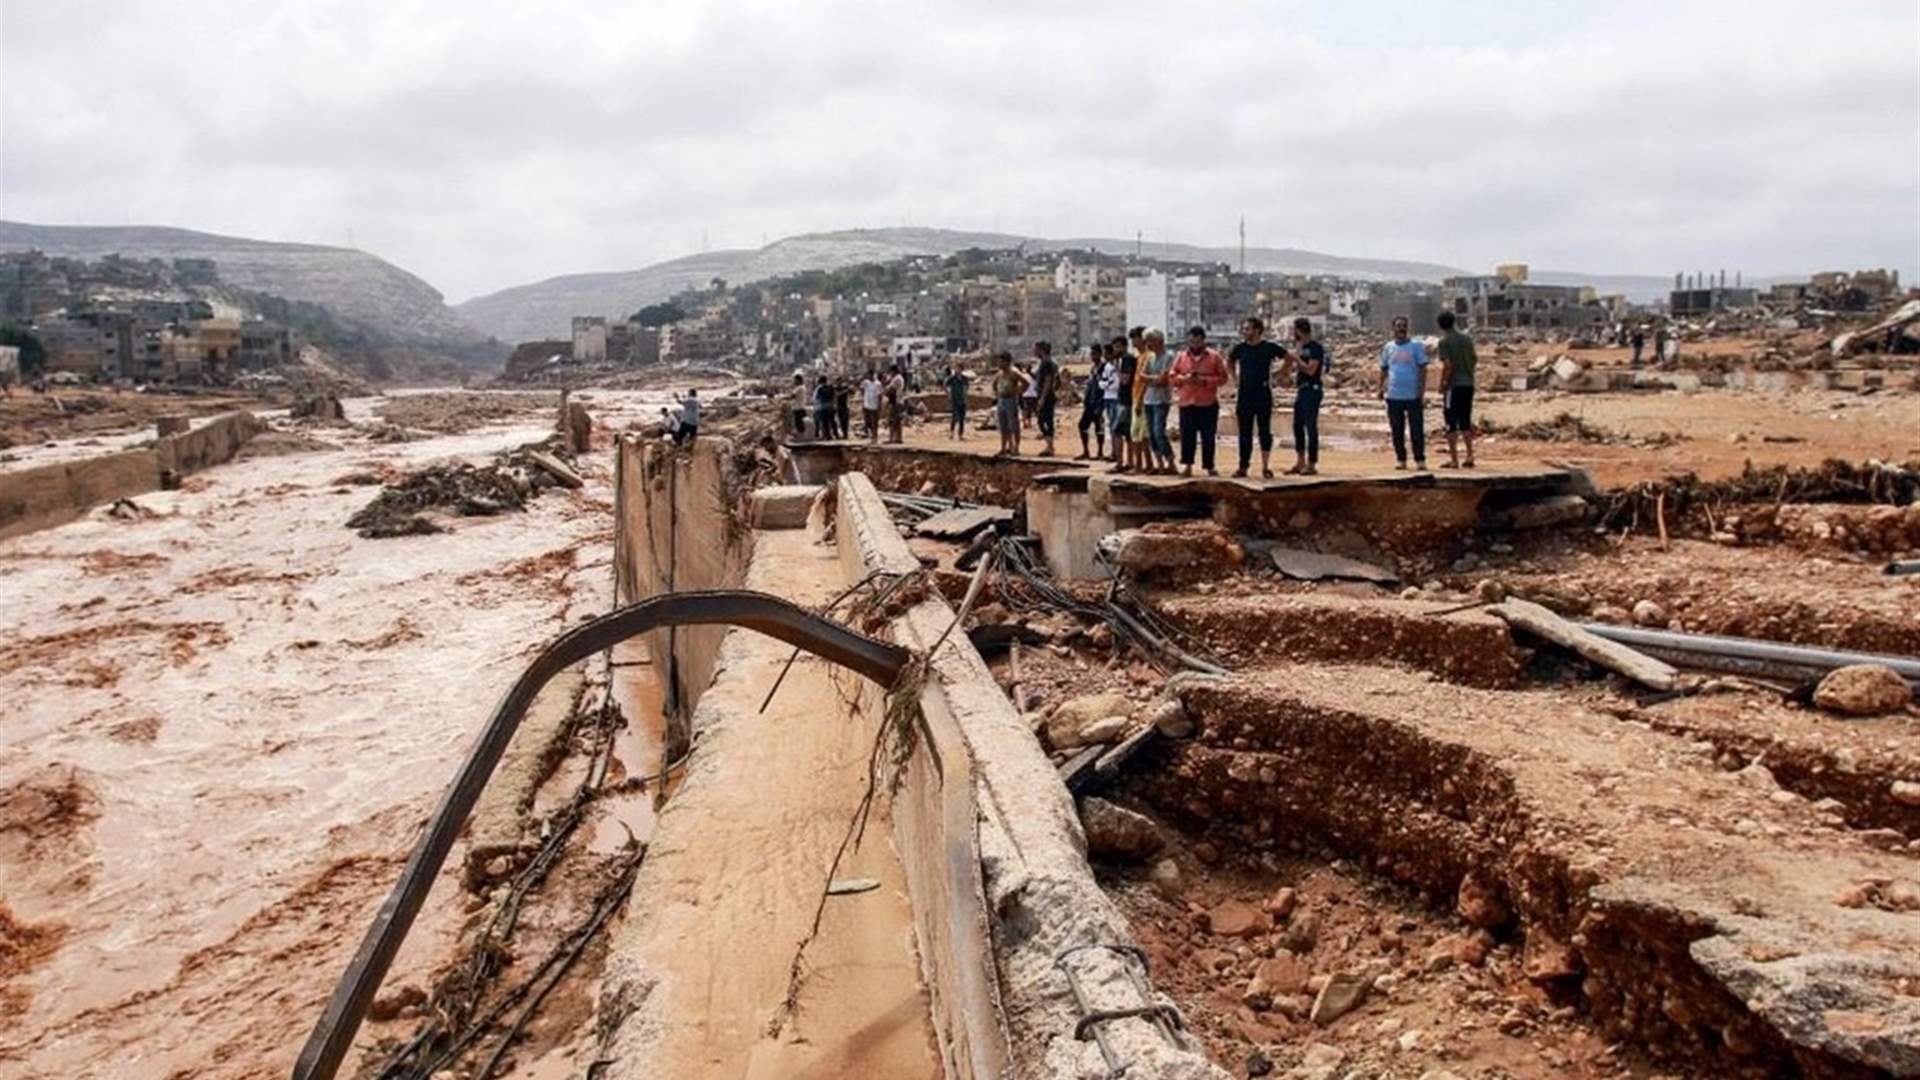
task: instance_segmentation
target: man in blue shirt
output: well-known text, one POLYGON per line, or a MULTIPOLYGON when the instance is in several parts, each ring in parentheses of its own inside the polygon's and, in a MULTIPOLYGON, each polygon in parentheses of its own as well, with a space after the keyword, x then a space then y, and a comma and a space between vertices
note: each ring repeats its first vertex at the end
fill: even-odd
POLYGON ((1378 394, 1386 402, 1397 469, 1407 469, 1407 429, 1411 427, 1413 458, 1417 469, 1426 471, 1425 451, 1424 396, 1429 359, 1422 345, 1409 339, 1409 320, 1403 316, 1392 319, 1393 338, 1382 347, 1380 357, 1378 394))

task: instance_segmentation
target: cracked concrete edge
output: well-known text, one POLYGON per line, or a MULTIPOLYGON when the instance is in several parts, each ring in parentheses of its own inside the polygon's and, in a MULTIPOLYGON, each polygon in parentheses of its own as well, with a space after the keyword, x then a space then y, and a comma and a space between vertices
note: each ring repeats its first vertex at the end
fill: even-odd
POLYGON ((516 853, 528 840, 524 828, 537 791, 565 755, 572 727, 571 720, 586 688, 586 675, 582 665, 571 666, 553 678, 536 696, 480 798, 470 819, 463 879, 470 889, 485 885, 484 865, 496 856, 516 853))
MULTIPOLYGON (((1134 944, 1128 923, 1093 878, 1077 813, 1053 766, 964 634, 950 634, 932 661, 928 692, 941 694, 972 758, 983 881, 989 908, 1002 1005, 1013 1041, 1015 1071, 1020 1077, 1069 1078, 1106 1076, 1108 1069, 1095 1042, 1075 1039, 1073 1030, 1082 1013, 1057 959, 1069 950, 1082 949, 1066 960, 1093 1010, 1141 1006, 1132 979, 1132 961, 1108 949, 1085 947, 1134 944)), ((877 567, 898 572, 919 565, 898 534, 875 488, 862 473, 842 475, 838 489, 840 554, 851 582, 877 567)), ((1129 1018, 1103 1025, 1110 1043, 1130 1073, 1182 1080, 1219 1080, 1227 1076, 1199 1050, 1171 1047, 1146 1020, 1129 1018)), ((935 597, 912 607, 895 624, 901 643, 923 652, 939 639, 957 616, 945 602, 935 597)))

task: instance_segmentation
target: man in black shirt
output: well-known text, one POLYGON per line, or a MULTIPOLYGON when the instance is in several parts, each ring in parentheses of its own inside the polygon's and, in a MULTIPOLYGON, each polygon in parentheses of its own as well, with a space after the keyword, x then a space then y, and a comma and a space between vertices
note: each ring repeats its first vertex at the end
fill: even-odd
POLYGON ((1318 447, 1318 418, 1323 395, 1323 381, 1326 365, 1326 353, 1323 345, 1314 338, 1310 320, 1303 317, 1294 319, 1292 334, 1295 345, 1286 365, 1294 374, 1296 390, 1293 414, 1293 432, 1296 463, 1288 472, 1299 475, 1315 475, 1317 471, 1318 447))
POLYGON ((1034 377, 1038 384, 1038 395, 1035 407, 1038 431, 1046 445, 1038 456, 1050 457, 1055 455, 1055 423, 1058 398, 1060 369, 1052 356, 1052 347, 1049 341, 1039 341, 1033 346, 1036 360, 1034 377))
POLYGON ((1126 338, 1115 337, 1108 345, 1109 352, 1117 364, 1117 378, 1115 398, 1116 408, 1110 405, 1109 426, 1114 434, 1114 461, 1117 473, 1131 471, 1139 456, 1139 449, 1132 436, 1134 414, 1133 393, 1139 358, 1139 344, 1145 327, 1133 327, 1126 338))
POLYGON ((1236 417, 1239 459, 1235 477, 1244 478, 1248 475, 1253 438, 1257 427, 1260 446, 1263 478, 1273 478, 1270 461, 1272 441, 1271 423, 1273 404, 1271 381, 1274 364, 1285 356, 1285 350, 1277 344, 1264 339, 1264 321, 1257 317, 1250 317, 1242 323, 1242 342, 1234 346, 1229 355, 1230 365, 1237 378, 1236 417))

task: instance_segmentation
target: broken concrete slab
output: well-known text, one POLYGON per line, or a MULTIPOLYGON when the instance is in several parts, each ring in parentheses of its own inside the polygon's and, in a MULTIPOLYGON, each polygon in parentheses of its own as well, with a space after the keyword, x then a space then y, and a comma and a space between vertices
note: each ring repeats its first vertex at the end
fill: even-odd
POLYGON ((985 529, 1012 524, 1014 511, 998 507, 976 506, 950 508, 930 516, 915 526, 915 532, 919 535, 945 540, 968 541, 985 529))
POLYGON ((1579 627, 1540 605, 1515 598, 1492 606, 1489 610, 1513 626, 1575 653, 1595 663, 1652 689, 1663 691, 1672 690, 1678 682, 1678 672, 1671 665, 1625 646, 1609 641, 1579 627))
POLYGON ((801 528, 807 525, 812 508, 825 491, 822 485, 777 485, 754 489, 749 498, 749 516, 752 527, 758 529, 782 529, 801 528))
POLYGON ((1330 578, 1366 581, 1383 585, 1396 585, 1399 581, 1398 575, 1388 569, 1360 560, 1338 555, 1285 547, 1273 547, 1269 554, 1276 569, 1285 576, 1301 580, 1316 581, 1330 578))
POLYGON ((527 460, 549 475, 564 487, 575 489, 581 488, 583 484, 581 477, 569 466, 553 455, 541 450, 529 449, 526 453, 527 460))

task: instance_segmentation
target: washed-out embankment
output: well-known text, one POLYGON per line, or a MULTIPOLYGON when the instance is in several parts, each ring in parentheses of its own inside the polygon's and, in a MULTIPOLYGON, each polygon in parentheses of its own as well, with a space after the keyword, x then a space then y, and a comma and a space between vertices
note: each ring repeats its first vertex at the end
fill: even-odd
MULTIPOLYGON (((915 685, 919 707, 886 810, 912 924, 910 942, 940 1075, 975 1080, 1008 1076, 1081 1076, 1105 1071, 1097 1043, 1074 1035, 1083 1012, 1143 1005, 1127 921, 1093 879, 1077 814, 1050 762, 963 632, 946 633, 957 616, 934 589, 890 621, 892 636, 918 653, 939 647, 915 685)), ((825 550, 835 562, 832 593, 870 578, 881 583, 921 572, 870 480, 852 472, 810 492, 782 491, 810 502, 804 533, 773 528, 799 524, 795 513, 760 513, 734 490, 732 448, 724 439, 704 438, 682 453, 658 443, 624 442, 618 452, 616 573, 623 602, 671 589, 759 587, 791 596, 825 550)), ((662 918, 654 906, 683 888, 668 865, 702 865, 687 849, 706 840, 677 832, 716 822, 695 807, 668 804, 631 904, 632 919, 609 960, 601 1001, 602 1048, 626 1070, 671 1062, 675 1013, 696 1011, 715 989, 679 985, 647 925, 662 918)), ((667 753, 689 755, 687 786, 674 799, 717 801, 722 783, 780 791, 774 777, 731 774, 725 754, 762 766, 737 735, 764 719, 754 714, 766 687, 733 685, 775 673, 748 630, 704 628, 661 633, 652 645, 655 667, 681 706, 667 753)), ((1105 1022, 1108 1043, 1143 1076, 1212 1078, 1224 1075, 1197 1050, 1173 1045, 1144 1017, 1105 1022)), ((869 686, 850 722, 872 731, 886 698, 869 686)), ((787 724, 847 724, 837 708, 787 719, 787 724)), ((732 943, 735 951, 770 949, 771 940, 732 943)), ((714 983, 747 976, 716 969, 714 983)), ((726 925, 723 913, 709 913, 712 926, 726 925)))
POLYGON ((176 483, 181 476, 231 460, 251 438, 267 429, 265 423, 249 412, 225 413, 196 428, 176 434, 164 435, 141 447, 86 458, 0 472, 0 539, 53 527, 76 518, 92 507, 155 491, 176 483))

